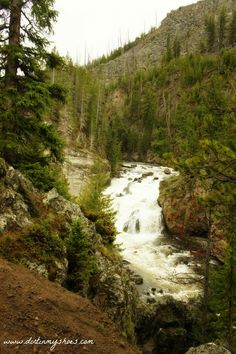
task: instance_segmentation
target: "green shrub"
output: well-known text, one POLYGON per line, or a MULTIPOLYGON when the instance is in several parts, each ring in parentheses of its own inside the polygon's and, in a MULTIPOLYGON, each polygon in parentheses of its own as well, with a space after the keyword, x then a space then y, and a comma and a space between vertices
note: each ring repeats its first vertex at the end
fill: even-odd
POLYGON ((226 69, 235 69, 236 65, 236 55, 235 50, 229 49, 231 50, 222 50, 221 55, 222 60, 224 65, 226 69))
POLYGON ((78 199, 79 204, 85 216, 92 221, 95 222, 96 232, 101 235, 104 243, 109 244, 113 243, 114 240, 117 233, 115 226, 115 213, 112 209, 111 200, 109 197, 102 194, 102 190, 104 186, 104 176, 100 174, 100 176, 92 177, 78 199))
POLYGON ((49 90, 52 98, 56 99, 56 100, 61 102, 64 103, 66 102, 66 89, 61 86, 57 84, 54 84, 49 87, 49 90))
POLYGON ((1 241, 0 254, 5 258, 11 261, 19 263, 24 263, 26 260, 34 262, 37 261, 41 263, 48 264, 55 258, 60 259, 65 256, 64 245, 56 230, 54 230, 50 222, 46 220, 47 221, 39 221, 32 226, 25 229, 20 230, 18 233, 14 233, 14 236, 10 236, 6 237, 1 241))
POLYGON ((41 190, 46 192, 53 188, 57 189, 58 193, 68 199, 70 198, 67 181, 63 177, 62 173, 58 167, 54 166, 54 168, 48 165, 42 165, 38 162, 34 163, 22 164, 18 167, 24 175, 29 178, 35 187, 41 190))

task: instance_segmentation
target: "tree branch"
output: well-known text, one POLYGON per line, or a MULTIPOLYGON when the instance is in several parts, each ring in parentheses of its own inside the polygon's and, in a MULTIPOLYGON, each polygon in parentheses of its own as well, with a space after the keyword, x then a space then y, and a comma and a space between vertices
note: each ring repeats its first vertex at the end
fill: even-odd
POLYGON ((1 25, 0 26, 0 31, 1 31, 7 28, 8 27, 6 23, 5 23, 1 25))

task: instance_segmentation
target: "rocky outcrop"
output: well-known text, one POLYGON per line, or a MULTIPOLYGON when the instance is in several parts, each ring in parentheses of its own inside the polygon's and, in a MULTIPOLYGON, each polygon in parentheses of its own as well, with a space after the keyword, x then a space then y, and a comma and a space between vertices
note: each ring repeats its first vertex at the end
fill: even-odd
POLYGON ((96 256, 97 260, 98 271, 96 275, 92 280, 90 288, 90 297, 93 303, 106 312, 112 320, 119 324, 120 328, 122 328, 124 333, 131 342, 134 342, 135 338, 134 328, 134 324, 136 320, 136 312, 137 304, 140 300, 134 282, 131 281, 129 274, 119 259, 115 261, 103 256, 101 253, 97 252, 96 256))
POLYGON ((68 231, 71 223, 76 219, 84 217, 78 205, 71 202, 65 199, 54 189, 46 193, 42 193, 33 187, 31 182, 18 171, 1 159, 0 164, 0 239, 1 248, 0 254, 10 260, 24 264, 27 267, 52 280, 61 284, 66 280, 68 263, 66 256, 66 250, 63 244, 60 240, 60 235, 68 231), (51 222, 52 227, 48 227, 51 222))
POLYGON ((208 344, 204 344, 197 347, 191 348, 185 353, 187 354, 230 354, 231 352, 222 346, 218 345, 217 345, 214 343, 206 343, 208 344))
POLYGON ((78 204, 72 202, 67 200, 59 194, 55 188, 54 188, 48 192, 44 194, 43 200, 43 204, 48 208, 52 210, 58 215, 63 217, 63 221, 67 220, 66 221, 71 224, 73 221, 79 218, 83 218, 85 222, 88 219, 84 218, 84 217, 78 204))
POLYGON ((225 235, 225 231, 226 227, 223 220, 214 219, 210 222, 207 215, 207 211, 201 200, 206 194, 205 190, 197 183, 193 184, 191 180, 187 181, 179 177, 172 177, 165 180, 160 183, 160 193, 158 201, 163 210, 164 221, 168 232, 173 235, 181 237, 186 239, 190 236, 197 236, 204 237, 209 236, 211 243, 211 255, 215 257, 222 262, 224 261, 225 251, 227 247, 227 243, 225 235))
POLYGON ((170 297, 165 297, 157 304, 150 305, 144 304, 140 304, 136 324, 136 331, 138 339, 138 343, 142 349, 142 354, 151 354, 155 353, 162 354, 183 354, 193 342, 191 330, 194 320, 194 313, 198 305, 196 302, 195 308, 190 304, 179 302, 170 297))
POLYGON ((70 194, 73 196, 78 197, 83 189, 86 185, 90 177, 97 173, 98 173, 98 169, 103 172, 107 174, 108 179, 110 175, 110 168, 109 163, 105 160, 90 152, 86 150, 76 150, 76 151, 67 149, 65 153, 66 157, 66 161, 64 164, 64 173, 68 181, 70 194))
POLYGON ((14 230, 21 228, 32 223, 32 218, 36 216, 39 212, 40 199, 36 191, 31 182, 27 179, 18 171, 11 167, 2 159, 0 159, 0 234, 5 231, 14 230))
POLYGON ((172 177, 161 182, 160 187, 160 191, 159 202, 163 210, 164 220, 169 233, 175 235, 182 235, 180 236, 188 235, 205 236, 209 230, 209 225, 206 213, 206 210, 199 200, 204 194, 204 190, 200 186, 196 185, 193 189, 184 181, 177 177, 172 177))

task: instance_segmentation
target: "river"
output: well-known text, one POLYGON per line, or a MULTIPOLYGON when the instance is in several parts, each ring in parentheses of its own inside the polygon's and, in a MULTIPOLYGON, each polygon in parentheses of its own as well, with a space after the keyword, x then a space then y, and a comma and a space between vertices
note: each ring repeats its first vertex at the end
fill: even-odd
POLYGON ((119 233, 116 239, 116 244, 119 246, 121 255, 126 262, 131 270, 143 278, 143 284, 136 285, 142 297, 152 297, 157 301, 164 296, 170 296, 178 300, 187 301, 191 298, 195 297, 200 293, 200 289, 198 280, 199 276, 194 270, 196 265, 190 252, 181 246, 181 241, 177 242, 165 233, 164 228, 162 214, 162 210, 157 201, 159 193, 159 189, 160 181, 176 173, 172 169, 170 175, 164 174, 165 167, 140 164, 125 163, 123 168, 119 177, 112 179, 111 184, 105 191, 105 195, 111 195, 113 207, 116 212, 116 226, 119 233))

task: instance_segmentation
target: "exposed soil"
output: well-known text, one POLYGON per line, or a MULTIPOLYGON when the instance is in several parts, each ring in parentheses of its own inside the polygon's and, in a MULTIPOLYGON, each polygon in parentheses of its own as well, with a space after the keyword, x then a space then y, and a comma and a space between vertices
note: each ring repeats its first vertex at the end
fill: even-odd
POLYGON ((26 269, 22 266, 13 264, 1 259, 0 260, 0 351, 3 354, 21 353, 25 354, 38 353, 50 353, 51 344, 25 344, 25 342, 31 338, 31 340, 63 340, 70 341, 93 340, 94 344, 58 344, 52 352, 65 354, 67 353, 120 354, 137 354, 138 350, 128 345, 122 337, 114 324, 98 309, 87 300, 79 296, 68 291, 57 284, 53 283, 33 272, 26 269), (23 341, 24 344, 3 344, 7 340, 12 340, 23 341))

